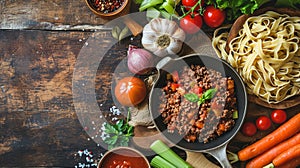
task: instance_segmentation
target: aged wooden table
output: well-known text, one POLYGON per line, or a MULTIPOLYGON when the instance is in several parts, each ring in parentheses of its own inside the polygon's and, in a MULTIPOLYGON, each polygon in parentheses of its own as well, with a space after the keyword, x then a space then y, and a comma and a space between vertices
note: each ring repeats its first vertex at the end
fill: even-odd
MULTIPOLYGON (((100 129, 93 117, 82 119, 84 115, 76 113, 74 102, 76 98, 73 93, 73 75, 78 56, 84 45, 90 45, 88 39, 97 32, 97 39, 93 42, 101 42, 101 49, 107 49, 113 40, 110 30, 102 26, 109 21, 92 14, 83 0, 43 0, 8 0, 0 2, 0 167, 80 167, 84 164, 93 166, 92 161, 88 162, 86 156, 95 161, 106 151, 94 139, 97 135, 87 134, 93 130, 100 129)), ((110 80, 113 69, 108 67, 103 69, 97 75, 98 84, 95 88, 100 105, 107 103, 110 92, 110 80), (100 83, 98 79, 104 79, 100 83)), ((257 115, 271 110, 262 107, 257 115)), ((101 110, 109 112, 110 106, 103 106, 101 110)), ((132 3, 131 8, 132 12, 136 11, 136 5, 132 3)), ((297 107, 290 111, 290 115, 297 112, 297 107)), ((250 104, 250 110, 255 109, 256 105, 250 104)), ((123 55, 125 51, 112 50, 123 55)), ((99 114, 91 114, 95 117, 99 117, 99 114)), ((79 91, 81 86, 75 86, 79 91)), ((113 54, 110 59, 114 59, 113 54)), ((184 153, 180 152, 184 158, 184 153)))
MULTIPOLYGON (((43 1, 37 0, 9 0, 0 2, 0 99, 0 167, 39 167, 43 166, 50 167, 72 167, 87 161, 84 154, 81 158, 77 152, 88 150, 94 153, 89 156, 96 160, 104 150, 94 142, 84 129, 88 129, 81 125, 76 114, 73 103, 72 90, 72 76, 77 56, 91 34, 97 31, 99 35, 108 41, 112 39, 110 31, 102 27, 109 21, 94 15, 88 8, 83 0, 47 0, 43 1)), ((133 3, 132 11, 135 7, 133 3)))

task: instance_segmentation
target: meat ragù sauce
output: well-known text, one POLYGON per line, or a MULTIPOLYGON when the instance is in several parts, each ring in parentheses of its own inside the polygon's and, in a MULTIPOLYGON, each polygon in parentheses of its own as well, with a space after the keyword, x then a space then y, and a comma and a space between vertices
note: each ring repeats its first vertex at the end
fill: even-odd
POLYGON ((173 72, 167 75, 167 84, 163 89, 163 94, 161 98, 160 112, 167 127, 169 133, 173 133, 176 132, 189 142, 194 142, 197 141, 206 143, 217 138, 226 132, 232 129, 235 124, 235 119, 232 114, 237 113, 237 102, 234 90, 234 82, 232 78, 222 76, 221 72, 198 65, 191 65, 183 68, 182 70, 175 73, 173 72), (214 95, 207 93, 214 91, 214 95), (174 77, 174 74, 179 74, 174 77))

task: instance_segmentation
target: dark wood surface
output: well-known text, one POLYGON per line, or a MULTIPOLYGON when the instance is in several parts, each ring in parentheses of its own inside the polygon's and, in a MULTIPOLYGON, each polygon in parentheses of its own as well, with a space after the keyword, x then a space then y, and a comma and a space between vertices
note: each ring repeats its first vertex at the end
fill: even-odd
MULTIPOLYGON (((100 53, 111 47, 110 44, 115 42, 109 29, 102 26, 110 20, 101 18, 93 14, 85 4, 84 0, 47 0, 43 1, 37 0, 8 0, 0 2, 0 167, 74 167, 86 162, 86 158, 79 156, 78 151, 87 149, 93 152, 93 159, 97 161, 105 151, 97 142, 95 133, 101 125, 95 118, 99 118, 100 113, 89 113, 87 117, 82 117, 86 114, 76 112, 74 102, 81 100, 73 94, 74 88, 80 90, 84 83, 74 86, 74 73, 76 65, 86 62, 78 62, 78 55, 82 55, 83 47, 92 44, 100 44, 98 52, 100 53)), ((90 90, 82 90, 87 94, 96 91, 96 98, 101 110, 106 114, 110 107, 110 91, 113 67, 109 65, 97 72, 95 80, 96 86, 90 90)), ((236 141, 243 145, 254 141, 268 132, 260 132, 250 140, 239 133, 228 147, 235 152, 241 147, 237 147, 236 141)), ((114 46, 106 61, 118 62, 126 52, 126 48, 114 46)), ((256 116, 268 113, 273 110, 250 103, 248 111, 256 111, 248 116, 248 120, 253 120, 256 116)), ((95 56, 95 51, 84 50, 83 54, 89 63, 95 56)), ((300 105, 291 109, 287 109, 290 117, 298 112, 300 105)), ((89 74, 82 70, 77 68, 77 74, 89 74)), ((132 12, 136 11, 136 6, 132 5, 132 12)), ((88 79, 94 77, 86 75, 88 79)), ((178 150, 183 157, 184 153, 178 150)), ((110 116, 104 115, 104 119, 110 116)), ((235 167, 241 167, 240 163, 235 167)))
POLYGON ((81 163, 86 163, 86 158, 78 156, 78 151, 87 149, 93 152, 93 159, 95 160, 101 156, 105 151, 87 134, 86 129, 80 122, 74 108, 72 93, 72 77, 77 56, 89 37, 94 31, 98 31, 100 37, 112 40, 110 30, 103 29, 103 25, 110 20, 101 18, 95 15, 89 10, 84 1, 70 0, 66 1, 56 0, 43 1, 35 0, 9 0, 0 2, 0 106, 0 167, 73 167, 81 163))

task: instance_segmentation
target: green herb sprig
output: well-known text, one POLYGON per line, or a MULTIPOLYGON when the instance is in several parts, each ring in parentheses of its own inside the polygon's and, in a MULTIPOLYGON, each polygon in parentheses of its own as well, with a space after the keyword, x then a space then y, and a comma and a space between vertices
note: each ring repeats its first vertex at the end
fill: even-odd
POLYGON ((130 112, 128 110, 127 120, 125 121, 122 119, 117 121, 116 124, 110 124, 106 122, 103 126, 104 126, 104 134, 106 134, 102 139, 104 143, 108 144, 108 149, 111 149, 115 147, 122 146, 128 146, 130 139, 134 134, 134 127, 128 124, 129 118, 129 114, 130 112))
POLYGON ((203 93, 201 97, 200 98, 197 94, 193 93, 188 93, 184 95, 184 99, 185 97, 188 101, 193 102, 197 102, 197 103, 199 106, 205 102, 207 100, 212 99, 217 91, 217 89, 216 88, 213 88, 209 89, 203 93))

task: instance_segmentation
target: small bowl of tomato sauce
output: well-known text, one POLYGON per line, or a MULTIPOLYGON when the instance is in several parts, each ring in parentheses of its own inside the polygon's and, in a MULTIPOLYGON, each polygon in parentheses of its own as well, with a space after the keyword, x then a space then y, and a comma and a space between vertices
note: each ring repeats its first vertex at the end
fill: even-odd
POLYGON ((145 168, 149 168, 151 167, 148 160, 147 159, 142 153, 135 149, 128 147, 117 147, 105 153, 103 157, 101 159, 98 165, 98 168, 145 168))

